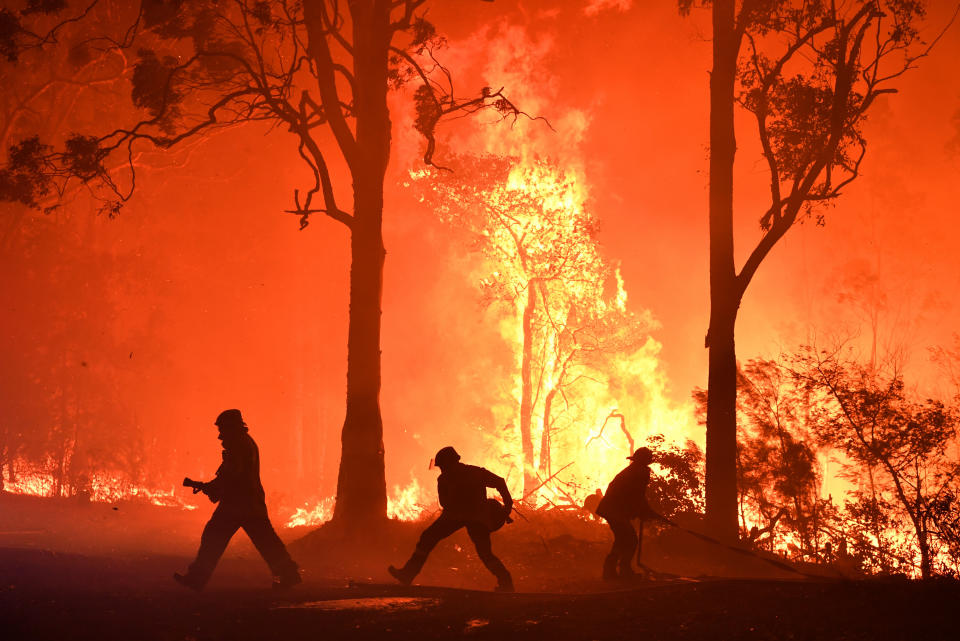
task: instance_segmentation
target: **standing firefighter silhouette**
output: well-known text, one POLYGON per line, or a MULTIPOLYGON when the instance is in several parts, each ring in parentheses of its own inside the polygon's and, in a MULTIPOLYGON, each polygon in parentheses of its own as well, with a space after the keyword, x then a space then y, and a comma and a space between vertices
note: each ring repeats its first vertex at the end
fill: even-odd
POLYGON ((603 568, 603 578, 609 580, 633 575, 632 560, 635 550, 639 561, 640 552, 642 548, 643 521, 653 515, 646 499, 646 492, 650 479, 649 465, 652 461, 652 452, 648 447, 638 448, 628 459, 632 462, 614 478, 609 485, 606 493, 600 501, 595 512, 607 521, 614 535, 613 547, 605 560, 603 568), (631 519, 640 519, 639 529, 635 532, 631 519))
POLYGON ((492 552, 490 534, 501 527, 505 522, 513 522, 509 517, 513 502, 504 479, 483 468, 460 463, 460 457, 453 447, 445 447, 436 454, 434 461, 441 471, 438 481, 439 502, 442 508, 441 514, 421 535, 414 552, 405 565, 399 569, 391 565, 388 569, 391 575, 404 585, 409 585, 421 570, 431 550, 443 539, 465 526, 481 560, 487 568, 498 579, 497 591, 512 592, 514 588, 511 575, 504 565, 492 552), (487 499, 486 492, 487 487, 498 490, 503 500, 503 506, 495 499, 487 499))
POLYGON ((203 589, 232 537, 239 528, 243 528, 274 574, 274 588, 287 588, 302 582, 298 568, 270 523, 265 502, 264 492, 259 475, 259 449, 250 435, 239 410, 230 409, 220 413, 215 422, 219 430, 218 438, 223 443, 222 462, 216 473, 215 479, 209 482, 199 482, 184 478, 184 485, 204 493, 218 505, 202 533, 200 547, 196 558, 184 575, 174 574, 175 580, 185 586, 199 591, 203 589))

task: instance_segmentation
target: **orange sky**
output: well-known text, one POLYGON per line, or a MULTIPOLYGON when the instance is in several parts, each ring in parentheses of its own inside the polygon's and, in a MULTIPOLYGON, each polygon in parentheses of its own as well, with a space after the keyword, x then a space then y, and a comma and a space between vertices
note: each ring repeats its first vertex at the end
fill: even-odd
MULTIPOLYGON (((302 482, 333 491, 344 392, 347 291, 347 235, 337 223, 317 219, 302 233, 285 209, 305 177, 290 137, 253 128, 220 135, 194 152, 187 166, 143 173, 135 199, 118 220, 95 220, 92 245, 134 257, 140 291, 123 302, 113 329, 121 346, 116 353, 89 356, 124 363, 132 382, 128 393, 159 460, 178 466, 170 475, 213 473, 218 457, 211 420, 225 407, 241 406, 262 446, 268 494, 296 470, 296 463, 270 454, 297 449, 289 425, 314 420, 325 435, 313 444, 318 469, 303 471, 302 482)), ((556 133, 534 122, 516 128, 468 125, 443 129, 447 149, 528 150, 584 169, 607 257, 620 262, 632 306, 651 310, 663 327, 655 334, 676 403, 687 402, 692 387, 706 384, 704 337, 708 317, 706 192, 709 45, 704 11, 682 20, 673 3, 609 2, 597 15, 585 15, 582 2, 528 3, 436 2, 429 15, 452 42, 448 58, 463 78, 461 94, 502 83, 524 108, 551 119, 556 133)), ((955 62, 960 54, 960 27, 954 26, 931 57, 900 83, 901 93, 878 104, 866 129, 869 149, 863 175, 829 213, 826 226, 795 228, 762 266, 743 303, 737 334, 740 359, 768 355, 857 321, 857 314, 836 304, 837 289, 857 273, 875 273, 888 305, 880 328, 906 341, 921 372, 928 346, 947 343, 958 326, 959 307, 952 301, 960 280, 956 210, 960 197, 960 79, 955 62)), ((440 445, 477 442, 465 431, 489 417, 483 404, 509 373, 510 355, 477 309, 470 257, 448 232, 396 186, 420 142, 404 128, 410 115, 394 111, 396 148, 388 184, 383 342, 384 369, 383 397, 388 483, 404 483, 412 468, 422 471, 440 445)), ((763 172, 749 130, 741 130, 738 163, 739 192, 737 201, 739 249, 756 236, 763 172)), ((945 24, 948 3, 937 1, 931 24, 945 24)))

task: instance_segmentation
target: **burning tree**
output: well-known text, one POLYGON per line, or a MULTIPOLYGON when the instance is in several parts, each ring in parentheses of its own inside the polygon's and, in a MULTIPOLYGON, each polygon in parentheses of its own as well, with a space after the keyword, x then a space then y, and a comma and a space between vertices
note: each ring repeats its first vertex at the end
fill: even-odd
POLYGON ((5 466, 8 481, 17 489, 19 474, 50 481, 45 493, 60 497, 90 492, 94 477, 102 473, 127 482, 138 481, 145 449, 136 416, 122 390, 130 382, 124 364, 127 355, 113 334, 103 330, 115 326, 118 301, 129 291, 116 275, 131 267, 128 260, 95 250, 89 237, 47 217, 25 220, 18 235, 23 242, 13 243, 3 256, 0 289, 17 293, 15 313, 6 314, 0 321, 6 339, 0 347, 0 359, 11 374, 0 390, 0 474, 5 466), (112 359, 109 355, 122 353, 123 357, 112 359))
POLYGON ((738 373, 738 410, 740 414, 740 445, 738 449, 738 477, 741 526, 747 531, 746 512, 762 517, 762 529, 769 529, 771 540, 775 539, 773 529, 781 519, 784 526, 795 534, 794 542, 799 558, 816 558, 820 547, 821 471, 817 460, 816 443, 810 422, 811 401, 809 396, 776 361, 755 359, 746 363, 738 373))
MULTIPOLYGON (((925 579, 935 573, 935 565, 960 559, 957 533, 960 468, 953 458, 958 446, 956 407, 934 399, 921 400, 907 385, 902 371, 890 362, 880 364, 872 357, 863 364, 854 352, 841 347, 828 351, 804 347, 775 360, 752 359, 738 373, 738 468, 740 519, 745 532, 751 522, 758 524, 750 539, 757 542, 759 531, 772 547, 791 549, 798 559, 817 562, 842 557, 856 559, 864 570, 886 573, 898 570, 911 574, 917 569, 925 579), (821 453, 840 463, 838 478, 852 483, 838 503, 820 498, 821 472, 816 458, 821 453)), ((706 393, 697 391, 700 413, 706 409, 706 393)))
MULTIPOLYGON (((486 259, 489 272, 480 284, 484 304, 504 303, 519 322, 517 340, 519 368, 519 437, 522 456, 524 498, 533 496, 555 472, 553 443, 563 428, 577 422, 595 425, 597 417, 581 408, 589 384, 604 388, 609 384, 611 360, 637 350, 647 339, 654 322, 648 317, 637 317, 627 310, 625 293, 617 271, 600 254, 596 239, 597 221, 583 205, 584 195, 575 175, 547 161, 519 162, 517 158, 476 157, 460 158, 453 173, 414 172, 415 183, 423 185, 422 196, 444 220, 471 233, 475 249, 486 259)), ((573 448, 584 446, 582 438, 573 448)))
MULTIPOLYGON (((810 418, 813 402, 810 395, 778 361, 757 358, 738 368, 737 423, 738 431, 737 476, 739 528, 744 537, 754 543, 763 542, 767 548, 792 548, 800 559, 817 557, 821 532, 823 502, 820 498, 821 472, 817 459, 816 440, 810 418)), ((697 389, 693 394, 701 422, 706 415, 707 390, 697 389)))
MULTIPOLYGON (((0 464, 14 489, 32 481, 17 478, 18 473, 31 473, 49 483, 33 486, 58 496, 90 491, 90 479, 98 472, 108 472, 127 481, 134 481, 143 457, 136 422, 122 398, 123 370, 100 356, 118 346, 102 335, 116 313, 117 271, 130 265, 123 258, 102 253, 88 227, 78 232, 64 223, 82 218, 82 212, 68 211, 42 193, 43 175, 27 162, 17 162, 36 152, 36 137, 62 144, 66 132, 99 126, 97 109, 130 93, 126 77, 132 67, 121 50, 90 46, 90 42, 113 24, 116 15, 104 10, 71 26, 69 39, 74 45, 34 51, 64 35, 65 25, 54 25, 43 35, 29 31, 20 21, 23 17, 39 24, 56 19, 46 14, 57 7, 48 3, 31 3, 20 16, 8 8, 0 11, 0 77, 0 149, 10 149, 11 166, 0 172, 0 260, 4 292, 18 292, 16 310, 0 318, 6 340, 0 348, 0 359, 10 376, 0 392, 0 464), (43 209, 49 216, 31 216, 31 209, 43 209), (70 310, 60 307, 69 300, 70 310)), ((139 154, 132 161, 143 163, 139 154)))
POLYGON ((353 526, 386 517, 387 505, 379 392, 381 381, 380 338, 382 278, 385 252, 382 238, 383 184, 391 149, 391 121, 386 99, 389 89, 416 84, 417 128, 428 139, 425 161, 430 164, 435 147, 434 128, 444 115, 492 107, 505 117, 521 114, 499 91, 485 89, 476 98, 454 99, 449 72, 437 63, 434 53, 442 40, 421 13, 426 0, 318 0, 301 3, 282 0, 225 3, 212 0, 146 0, 136 5, 95 0, 51 26, 48 14, 63 10, 66 3, 30 3, 20 13, 5 8, 0 15, 0 50, 11 60, 64 38, 70 26, 102 11, 112 12, 114 27, 80 44, 120 52, 137 51, 130 96, 139 116, 105 134, 73 134, 56 150, 35 136, 12 148, 7 167, 0 171, 0 197, 33 205, 62 193, 72 181, 81 181, 102 201, 102 210, 114 216, 133 194, 135 175, 134 155, 142 148, 171 149, 228 127, 263 121, 291 134, 311 179, 306 189, 294 191, 292 212, 305 228, 313 215, 322 214, 349 229, 351 251, 346 412, 334 519, 353 526), (107 167, 115 156, 127 160, 121 176, 107 167), (353 204, 342 205, 344 190, 353 204))
POLYGON ((958 422, 956 410, 935 399, 918 400, 908 391, 902 372, 893 365, 886 371, 875 366, 862 366, 845 350, 823 351, 805 348, 793 358, 790 366, 795 377, 820 400, 813 414, 814 425, 822 442, 844 454, 846 458, 845 469, 847 476, 855 480, 866 479, 871 492, 861 496, 860 503, 867 503, 867 512, 877 512, 877 506, 886 506, 868 529, 881 545, 884 536, 882 520, 887 523, 905 520, 919 558, 919 568, 924 579, 932 575, 933 563, 940 545, 955 546, 954 531, 941 525, 957 521, 957 506, 953 498, 957 494, 960 467, 951 455, 957 448, 958 422))
POLYGON ((705 345, 709 350, 706 469, 707 521, 713 533, 729 541, 737 538, 736 423, 737 366, 734 335, 736 319, 746 289, 769 252, 797 222, 810 219, 822 224, 824 206, 834 203, 848 185, 859 176, 866 149, 863 124, 878 97, 897 92, 893 84, 931 50, 921 39, 917 26, 925 14, 924 3, 913 0, 861 0, 839 3, 797 1, 767 2, 756 0, 679 0, 680 11, 686 15, 696 5, 712 5, 713 67, 710 76, 710 319, 705 345), (770 201, 758 215, 761 235, 738 272, 735 264, 733 209, 736 105, 752 116, 768 173, 770 201))

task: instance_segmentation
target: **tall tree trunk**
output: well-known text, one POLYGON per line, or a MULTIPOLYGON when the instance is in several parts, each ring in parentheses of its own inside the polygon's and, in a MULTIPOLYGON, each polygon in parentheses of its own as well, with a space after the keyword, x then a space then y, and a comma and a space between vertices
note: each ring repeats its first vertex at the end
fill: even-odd
POLYGON ((522 344, 520 422, 521 443, 523 458, 523 496, 525 497, 538 485, 534 471, 534 450, 532 436, 533 395, 533 375, 532 370, 534 331, 533 323, 536 303, 536 284, 532 279, 527 285, 527 295, 522 318, 522 344))
MULTIPOLYGON (((880 510, 877 495, 876 483, 872 464, 868 465, 867 469, 870 487, 872 516, 871 521, 872 532, 876 542, 876 547, 881 550, 886 548, 883 532, 880 526, 879 515, 880 510)), ((880 554, 880 560, 881 570, 885 573, 889 573, 890 569, 889 558, 886 554, 880 554)))
POLYGON ((735 323, 740 301, 734 259, 733 216, 733 170, 736 147, 734 124, 734 88, 739 42, 735 22, 735 0, 716 0, 713 4, 713 66, 710 83, 710 179, 709 202, 710 284, 711 311, 707 342, 709 353, 706 446, 706 524, 709 531, 720 540, 735 541, 738 537, 736 463, 736 382, 735 323))
POLYGON ((536 284, 532 279, 527 285, 527 300, 523 308, 523 353, 520 364, 520 444, 523 451, 523 496, 526 497, 537 485, 537 478, 533 470, 533 437, 532 433, 533 413, 533 318, 537 303, 536 284))
POLYGON ((391 33, 389 26, 390 4, 388 0, 369 0, 351 3, 353 26, 357 157, 353 168, 354 218, 351 230, 351 255, 346 415, 342 432, 342 447, 334 520, 353 531, 385 518, 387 509, 382 419, 379 404, 381 377, 380 331, 383 272, 385 253, 382 234, 383 186, 390 146, 390 120, 386 101, 388 56, 391 33))
POLYGON ((920 570, 921 568, 921 577, 925 580, 930 579, 932 575, 932 562, 929 543, 929 533, 924 526, 917 528, 917 533, 918 541, 921 557, 920 570))
POLYGON ((560 388, 554 385, 546 395, 544 401, 541 440, 539 469, 542 478, 546 479, 550 477, 552 472, 551 449, 551 440, 550 436, 552 419, 552 406, 557 393, 560 388))

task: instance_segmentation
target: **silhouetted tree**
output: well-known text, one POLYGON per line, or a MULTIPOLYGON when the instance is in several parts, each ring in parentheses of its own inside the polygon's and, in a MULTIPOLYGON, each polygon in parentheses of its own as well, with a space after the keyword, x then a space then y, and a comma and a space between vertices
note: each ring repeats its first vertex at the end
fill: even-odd
MULTIPOLYGON (((798 380, 819 397, 820 401, 813 413, 817 433, 822 442, 846 455, 848 475, 856 476, 868 470, 876 470, 878 478, 870 480, 888 498, 880 497, 905 516, 910 526, 920 560, 919 566, 924 579, 931 576, 939 523, 948 523, 951 519, 944 506, 958 507, 948 499, 957 492, 960 466, 950 454, 957 446, 958 418, 954 409, 937 400, 915 400, 907 390, 902 373, 895 367, 886 372, 873 367, 862 366, 842 349, 829 352, 806 348, 795 355, 790 366, 798 380)), ((878 509, 878 498, 872 495, 867 506, 878 509)))
POLYGON ((648 488, 648 500, 652 508, 660 514, 672 519, 682 515, 697 517, 702 514, 704 506, 703 479, 704 454, 692 440, 688 440, 682 447, 676 444, 668 444, 663 434, 656 434, 647 438, 646 444, 653 452, 653 462, 656 467, 648 488))
MULTIPOLYGON (((738 367, 737 420, 737 479, 739 524, 744 537, 756 541, 758 534, 749 535, 754 526, 771 548, 775 545, 793 546, 799 558, 816 557, 819 537, 820 472, 814 447, 816 440, 810 424, 810 394, 776 360, 754 359, 738 367)), ((705 419, 707 407, 707 391, 699 389, 693 393, 700 421, 705 419)))
POLYGON ((815 558, 819 547, 818 514, 821 477, 814 447, 815 439, 809 422, 810 404, 809 396, 776 361, 755 358, 742 366, 738 373, 738 486, 742 529, 748 530, 744 510, 748 507, 762 515, 769 527, 777 524, 796 533, 798 555, 803 558, 809 555, 815 558))
POLYGON ((476 98, 454 99, 450 76, 433 55, 443 41, 422 14, 426 0, 314 0, 301 3, 276 0, 225 3, 214 0, 145 0, 134 6, 95 1, 44 31, 23 26, 36 15, 35 8, 64 9, 65 2, 29 2, 23 12, 4 11, 0 25, 0 51, 13 61, 26 49, 52 43, 66 26, 108 6, 124 9, 115 31, 102 33, 93 42, 109 49, 138 52, 132 75, 131 101, 148 116, 103 135, 74 134, 57 150, 34 136, 12 147, 7 167, 0 174, 0 196, 31 204, 77 180, 98 190, 104 212, 116 214, 133 193, 136 169, 131 161, 123 177, 108 170, 108 161, 116 155, 130 159, 142 146, 169 149, 218 129, 253 122, 269 122, 292 135, 313 182, 304 190, 295 190, 293 212, 305 228, 313 214, 322 214, 349 228, 351 252, 346 410, 334 520, 354 527, 386 517, 383 430, 379 401, 381 378, 380 333, 384 251, 382 232, 383 182, 391 150, 391 124, 386 95, 390 89, 415 84, 416 128, 428 139, 424 160, 431 164, 435 148, 434 129, 444 114, 470 112, 489 107, 507 117, 521 114, 500 92, 485 88, 476 98), (340 185, 349 180, 352 205, 344 207, 340 185), (334 145, 325 144, 322 134, 330 135, 334 145))
POLYGON ((925 14, 924 4, 916 0, 857 0, 841 3, 746 0, 679 0, 680 11, 687 14, 696 4, 712 6, 713 63, 710 78, 709 236, 710 240, 710 321, 705 343, 709 351, 706 453, 706 505, 708 526, 715 535, 731 541, 737 537, 736 404, 737 367, 735 347, 735 324, 744 293, 764 258, 794 224, 807 218, 822 222, 821 207, 835 201, 859 174, 866 147, 861 125, 879 96, 897 91, 891 85, 931 50, 920 39, 917 26, 925 14), (758 216, 762 234, 738 271, 735 261, 733 216, 736 105, 753 117, 769 177, 770 204, 758 216))

